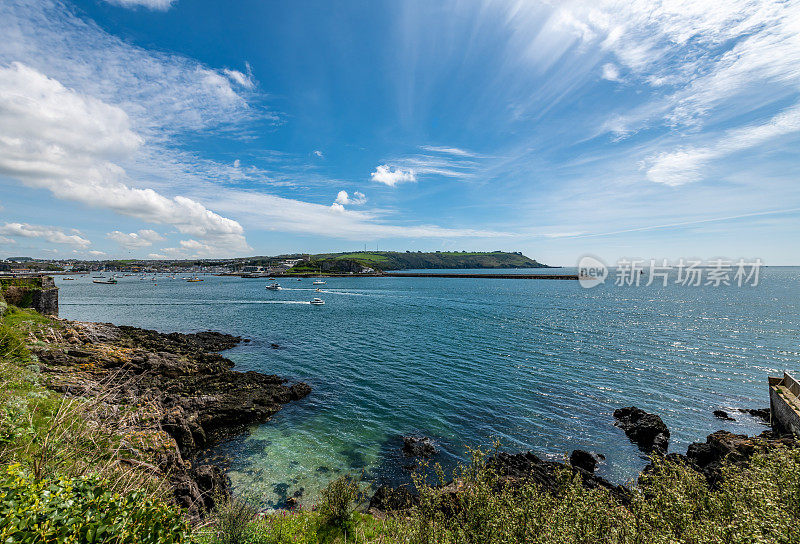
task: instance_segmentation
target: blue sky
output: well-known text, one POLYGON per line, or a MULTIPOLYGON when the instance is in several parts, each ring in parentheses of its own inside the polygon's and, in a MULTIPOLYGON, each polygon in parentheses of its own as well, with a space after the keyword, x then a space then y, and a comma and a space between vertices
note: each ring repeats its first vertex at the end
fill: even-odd
POLYGON ((379 248, 389 250, 518 250, 545 263, 572 266, 585 253, 605 258, 761 258, 768 264, 795 264, 800 222, 800 3, 792 1, 512 2, 489 1, 317 2, 147 0, 5 1, 0 11, 0 254, 45 257, 209 257, 379 248))

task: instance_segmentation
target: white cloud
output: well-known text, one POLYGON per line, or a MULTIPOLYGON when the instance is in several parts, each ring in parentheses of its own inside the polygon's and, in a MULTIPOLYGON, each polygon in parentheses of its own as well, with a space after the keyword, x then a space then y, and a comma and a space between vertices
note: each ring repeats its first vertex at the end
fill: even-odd
POLYGON ((343 190, 339 191, 335 200, 335 203, 342 205, 363 205, 367 200, 366 196, 362 193, 356 190, 351 197, 346 191, 343 190))
POLYGON ((621 81, 619 69, 615 64, 611 63, 607 63, 602 66, 602 72, 601 77, 606 80, 618 82, 621 81))
POLYGON ((238 159, 236 159, 233 164, 234 169, 235 168, 239 168, 240 166, 240 160, 238 159))
POLYGON ((113 231, 107 234, 107 238, 111 239, 127 249, 136 249, 150 246, 155 242, 164 240, 165 238, 155 231, 148 229, 142 229, 137 232, 125 233, 118 231, 113 231))
POLYGON ((671 186, 677 186, 701 180, 704 176, 704 170, 711 162, 741 151, 756 147, 773 139, 800 131, 800 106, 796 106, 777 115, 765 123, 730 130, 711 145, 702 147, 688 147, 669 152, 663 152, 648 158, 645 162, 647 169, 647 176, 651 181, 671 186))
POLYGON ((0 63, 21 62, 85 95, 119 107, 129 115, 132 128, 152 145, 168 143, 171 134, 187 131, 229 129, 247 120, 272 117, 270 113, 249 105, 250 92, 222 70, 213 69, 187 57, 146 50, 132 45, 106 32, 90 20, 82 19, 61 2, 53 0, 4 0, 0 5, 0 33, 4 38, 0 43, 0 63))
POLYGON ((416 182, 416 177, 413 170, 403 170, 399 168, 392 169, 389 165, 381 165, 377 167, 375 172, 371 173, 371 179, 376 182, 382 183, 389 186, 394 187, 399 183, 408 182, 416 182))
POLYGON ((202 237, 230 254, 248 249, 241 224, 216 214, 194 200, 183 196, 167 197, 153 190, 132 187, 124 169, 115 162, 135 153, 144 140, 131 130, 129 118, 123 110, 94 98, 80 95, 34 69, 18 62, 6 68, 0 68, 0 125, 4 126, 0 139, 0 174, 14 178, 31 187, 47 189, 56 197, 106 209, 154 223, 174 225, 181 233, 202 237))
POLYGON ((95 256, 101 256, 106 255, 106 253, 102 251, 96 250, 91 250, 87 252, 89 253, 88 254, 95 256))
POLYGON ((462 157, 473 157, 477 156, 473 153, 456 147, 436 146, 424 145, 419 148, 427 151, 448 154, 457 156, 462 157))
POLYGON ((319 158, 324 158, 324 156, 323 152, 319 150, 315 150, 313 154, 319 158))
POLYGON ((236 70, 224 69, 223 72, 232 82, 247 90, 251 90, 255 88, 255 83, 249 63, 246 63, 247 72, 246 74, 236 70))
POLYGON ((0 235, 29 238, 41 238, 49 242, 77 246, 84 249, 91 245, 91 242, 78 234, 67 234, 61 228, 29 224, 25 223, 6 223, 0 226, 0 235))
POLYGON ((135 8, 142 7, 153 10, 160 11, 166 11, 178 0, 103 0, 107 3, 118 6, 128 8, 135 8))

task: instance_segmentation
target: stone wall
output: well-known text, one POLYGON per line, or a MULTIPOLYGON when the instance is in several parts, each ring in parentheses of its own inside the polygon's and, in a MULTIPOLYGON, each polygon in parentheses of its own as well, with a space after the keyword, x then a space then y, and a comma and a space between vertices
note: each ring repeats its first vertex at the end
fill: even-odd
POLYGON ((24 308, 31 308, 41 313, 49 315, 58 315, 58 290, 52 277, 47 276, 19 277, 4 276, 0 278, 0 293, 5 303, 24 308))
POLYGON ((800 396, 796 395, 800 388, 800 384, 791 376, 785 372, 783 377, 779 378, 769 377, 769 390, 772 428, 780 432, 788 432, 800 436, 800 396))

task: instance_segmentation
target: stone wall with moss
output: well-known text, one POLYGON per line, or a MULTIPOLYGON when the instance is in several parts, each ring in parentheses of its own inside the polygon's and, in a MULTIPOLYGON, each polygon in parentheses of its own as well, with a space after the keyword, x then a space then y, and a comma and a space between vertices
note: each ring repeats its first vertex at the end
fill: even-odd
POLYGON ((52 277, 48 276, 17 277, 5 276, 0 276, 0 302, 24 308, 32 308, 43 314, 52 315, 58 315, 58 290, 52 277))

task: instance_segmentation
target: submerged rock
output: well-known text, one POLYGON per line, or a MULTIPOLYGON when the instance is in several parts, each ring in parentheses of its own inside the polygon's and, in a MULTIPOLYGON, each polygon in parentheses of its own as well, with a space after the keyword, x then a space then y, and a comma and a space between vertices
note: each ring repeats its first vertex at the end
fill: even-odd
POLYGON ((428 437, 404 436, 403 439, 403 445, 402 450, 406 457, 430 457, 438 453, 438 449, 436 447, 434 441, 428 437))
POLYGON ((735 421, 735 419, 731 417, 730 416, 726 411, 722 410, 714 410, 713 413, 714 416, 720 419, 730 421, 735 421))
POLYGON ((748 414, 756 418, 761 420, 764 424, 769 425, 771 422, 771 412, 770 408, 750 409, 739 408, 738 410, 739 412, 748 414))
POLYGON ((669 445, 670 431, 658 415, 652 414, 636 407, 627 407, 615 410, 613 415, 616 420, 615 425, 622 429, 631 441, 638 445, 641 450, 647 453, 666 454, 669 445))

